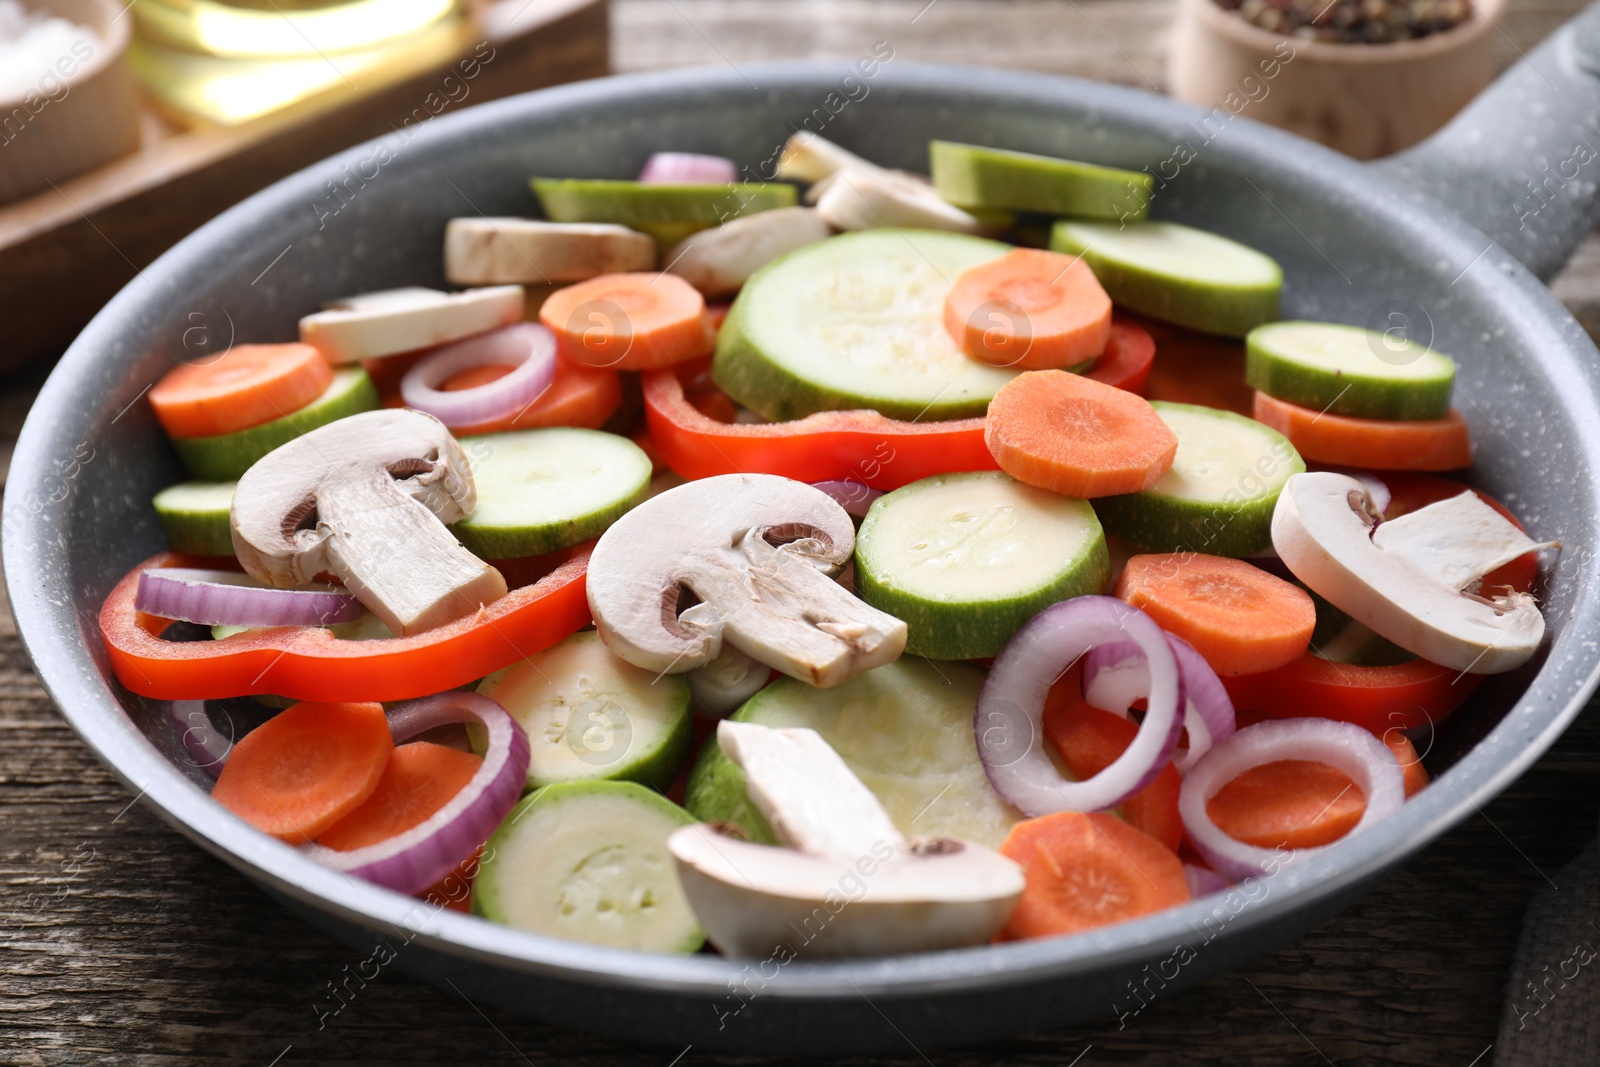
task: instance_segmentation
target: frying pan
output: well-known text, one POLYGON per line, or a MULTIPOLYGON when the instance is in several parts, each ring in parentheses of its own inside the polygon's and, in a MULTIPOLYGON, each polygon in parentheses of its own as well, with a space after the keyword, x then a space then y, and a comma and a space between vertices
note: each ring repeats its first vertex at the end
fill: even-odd
POLYGON ((888 62, 867 79, 842 61, 717 68, 614 78, 530 94, 410 125, 386 142, 354 148, 274 185, 208 223, 141 273, 82 333, 46 383, 15 450, 4 506, 4 567, 16 623, 44 683, 78 733, 121 780, 172 825, 312 922, 367 952, 385 942, 401 969, 486 1003, 628 1039, 709 1048, 825 1054, 970 1042, 1132 1009, 1264 953, 1352 903, 1400 863, 1499 793, 1553 742, 1593 692, 1600 663, 1600 587, 1594 550, 1600 506, 1600 370, 1592 342, 1542 284, 1594 224, 1600 138, 1600 10, 1591 8, 1510 72, 1436 137, 1398 158, 1370 167, 1273 129, 1119 87, 1033 74, 888 62), (528 175, 631 176, 654 149, 702 150, 758 168, 801 123, 884 164, 920 170, 932 136, 1141 168, 1191 151, 1155 196, 1155 214, 1225 233, 1273 255, 1286 269, 1284 316, 1399 327, 1460 361, 1457 394, 1479 448, 1472 479, 1515 509, 1535 537, 1565 544, 1540 579, 1549 637, 1523 670, 1494 678, 1426 746, 1434 783, 1389 820, 1251 888, 1079 936, 887 959, 777 964, 635 954, 534 936, 445 911, 323 869, 209 802, 204 774, 184 754, 167 705, 133 696, 112 680, 94 622, 104 595, 126 570, 164 544, 149 498, 182 475, 140 395, 174 361, 239 342, 293 338, 297 317, 333 295, 405 285, 441 285, 441 233, 450 216, 532 214, 528 175))

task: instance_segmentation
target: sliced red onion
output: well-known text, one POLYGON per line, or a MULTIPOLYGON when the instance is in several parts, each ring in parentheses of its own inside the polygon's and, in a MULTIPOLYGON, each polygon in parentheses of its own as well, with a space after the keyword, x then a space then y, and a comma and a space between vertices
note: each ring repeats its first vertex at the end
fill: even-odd
POLYGON ((406 406, 433 415, 449 428, 470 427, 515 415, 536 401, 549 387, 555 376, 556 340, 547 328, 533 323, 518 323, 442 346, 411 368, 401 380, 400 393, 406 406), (445 392, 441 387, 457 373, 481 366, 507 366, 513 369, 503 377, 476 387, 445 392))
POLYGON ((1366 812, 1349 834, 1357 834, 1398 809, 1405 801, 1403 772, 1390 748, 1363 727, 1316 717, 1264 721, 1242 729, 1199 760, 1182 781, 1179 806, 1186 832, 1198 852, 1218 872, 1235 880, 1257 875, 1321 851, 1324 846, 1296 850, 1286 858, 1284 851, 1247 844, 1224 833, 1210 818, 1206 805, 1226 784, 1255 767, 1284 760, 1303 760, 1328 764, 1349 776, 1366 797, 1366 812))
MULTIPOLYGON (((1236 728, 1236 713, 1224 684, 1203 657, 1183 639, 1167 632, 1166 637, 1182 675, 1186 700, 1183 724, 1188 740, 1187 746, 1174 749, 1174 766, 1183 775, 1212 747, 1232 736, 1236 728)), ((1130 642, 1120 642, 1095 649, 1084 658, 1084 698, 1089 704, 1127 717, 1131 703, 1144 697, 1149 685, 1141 651, 1130 642)))
POLYGON ((182 568, 151 568, 142 573, 136 595, 136 610, 161 617, 204 625, 263 626, 293 626, 326 625, 352 621, 360 617, 363 607, 354 596, 329 586, 300 589, 280 589, 266 586, 239 572, 182 568))
POLYGON ((832 480, 812 483, 813 487, 821 490, 826 493, 842 506, 850 514, 858 518, 864 517, 874 501, 883 495, 883 491, 869 487, 862 483, 850 480, 832 480))
POLYGON ((483 764, 457 795, 422 823, 394 837, 357 850, 338 851, 311 844, 305 850, 321 863, 410 895, 432 886, 468 858, 487 839, 520 797, 530 758, 530 746, 523 728, 497 703, 477 693, 453 691, 400 704, 389 712, 389 724, 396 745, 438 726, 463 723, 479 727, 488 738, 483 764))
POLYGON ((195 763, 213 778, 219 776, 232 748, 233 741, 216 728, 209 715, 205 701, 199 700, 172 701, 171 713, 181 732, 181 741, 195 763))
POLYGON ((737 177, 737 167, 733 161, 722 157, 690 153, 662 152, 650 156, 639 176, 639 182, 651 184, 725 184, 734 182, 737 177))
POLYGON ((1003 797, 1031 817, 1062 811, 1098 811, 1114 807, 1152 782, 1171 755, 1182 724, 1178 711, 1185 696, 1177 660, 1157 624, 1141 611, 1114 597, 1091 595, 1060 602, 1043 610, 1014 634, 998 656, 979 695, 975 723, 978 751, 991 784, 1003 797), (1093 648, 1130 640, 1145 656, 1150 682, 1142 694, 1149 706, 1134 741, 1109 767, 1091 778, 1075 782, 1064 779, 1048 756, 1039 720, 1048 690, 1062 672, 1093 648))
POLYGON ((1225 891, 1231 887, 1229 881, 1209 868, 1184 863, 1185 876, 1188 881, 1192 897, 1196 899, 1216 893, 1225 891))

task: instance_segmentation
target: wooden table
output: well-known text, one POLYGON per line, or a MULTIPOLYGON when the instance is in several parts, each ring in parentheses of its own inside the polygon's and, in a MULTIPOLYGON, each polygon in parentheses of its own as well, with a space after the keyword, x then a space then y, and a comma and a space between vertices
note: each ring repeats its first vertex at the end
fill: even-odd
MULTIPOLYGON (((387 971, 321 1030, 313 1006, 360 956, 283 912, 240 876, 169 830, 98 766, 55 713, 31 672, 6 613, 0 611, 0 1064, 307 1063, 569 1063, 666 1067, 684 1050, 633 1047, 472 1007, 459 997, 387 971)), ((1595 834, 1600 798, 1600 723, 1592 708, 1533 770, 1486 809, 1431 847, 1354 909, 1266 958, 1179 995, 1158 999, 1122 1029, 1108 1019, 972 1051, 914 1050, 886 1062, 918 1064, 1257 1064, 1384 1063, 1481 1067, 1491 1062, 1509 964, 1527 899, 1595 834)), ((874 3, 759 0, 618 0, 613 45, 620 69, 854 52, 878 39, 892 40, 899 55, 1070 72, 1134 84, 1159 80, 1168 4, 1163 0, 948 0, 874 3)), ((1592 240, 1554 288, 1581 318, 1600 326, 1600 245, 1592 240)), ((1512 2, 1502 42, 1507 60, 1560 23, 1576 2, 1512 2)), ((38 381, 10 381, 0 392, 0 434, 14 435, 38 381)), ((788 1062, 712 1056, 691 1048, 677 1064, 788 1062)))

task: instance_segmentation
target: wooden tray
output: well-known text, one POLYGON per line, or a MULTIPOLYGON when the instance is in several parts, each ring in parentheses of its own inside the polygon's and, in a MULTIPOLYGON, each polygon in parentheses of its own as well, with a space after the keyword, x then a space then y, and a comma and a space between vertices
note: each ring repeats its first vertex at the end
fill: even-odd
MULTIPOLYGON (((183 130, 146 105, 142 147, 137 153, 47 191, 0 208, 0 328, 0 373, 58 356, 97 310, 144 266, 193 229, 251 193, 330 153, 390 131, 406 118, 457 57, 447 63, 399 78, 363 78, 360 88, 331 92, 238 126, 183 130)), ((533 89, 606 74, 609 68, 609 0, 488 0, 471 10, 496 55, 472 82, 473 103, 533 89)))

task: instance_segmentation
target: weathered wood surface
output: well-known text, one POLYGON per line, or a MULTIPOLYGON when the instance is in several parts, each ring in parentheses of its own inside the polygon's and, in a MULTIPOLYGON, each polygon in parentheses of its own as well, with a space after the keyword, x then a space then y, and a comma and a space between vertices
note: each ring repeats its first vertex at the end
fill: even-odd
MULTIPOLYGON (((456 997, 387 970, 321 1030, 313 1005, 357 954, 281 910, 241 877, 167 828, 96 763, 52 709, 28 666, 6 614, 0 611, 0 1064, 373 1063, 564 1063, 666 1067, 681 1050, 641 1048, 477 1009, 456 997)), ((1595 834, 1600 802, 1600 718, 1592 708, 1535 768, 1492 804, 1428 849, 1357 907, 1264 959, 1182 994, 1157 1000, 1121 1029, 1110 1019, 975 1050, 914 1050, 881 1062, 948 1067, 997 1063, 1198 1065, 1401 1064, 1483 1067, 1492 1061, 1506 974, 1526 900, 1595 834)), ((1159 77, 1167 4, 1161 0, 1026 1, 939 0, 911 25, 923 2, 809 3, 792 0, 622 0, 614 14, 614 55, 622 69, 819 54, 853 54, 864 40, 893 39, 901 55, 1064 71, 1138 84, 1159 77)), ((1600 245, 1592 240, 1554 288, 1592 328, 1600 324, 1600 245)), ((1509 40, 1526 49, 1577 5, 1548 1, 1514 5, 1505 25, 1509 40)), ((36 382, 12 381, 0 393, 0 459, 6 455, 36 382)), ((691 1048, 679 1064, 790 1062, 708 1055, 691 1048)))

